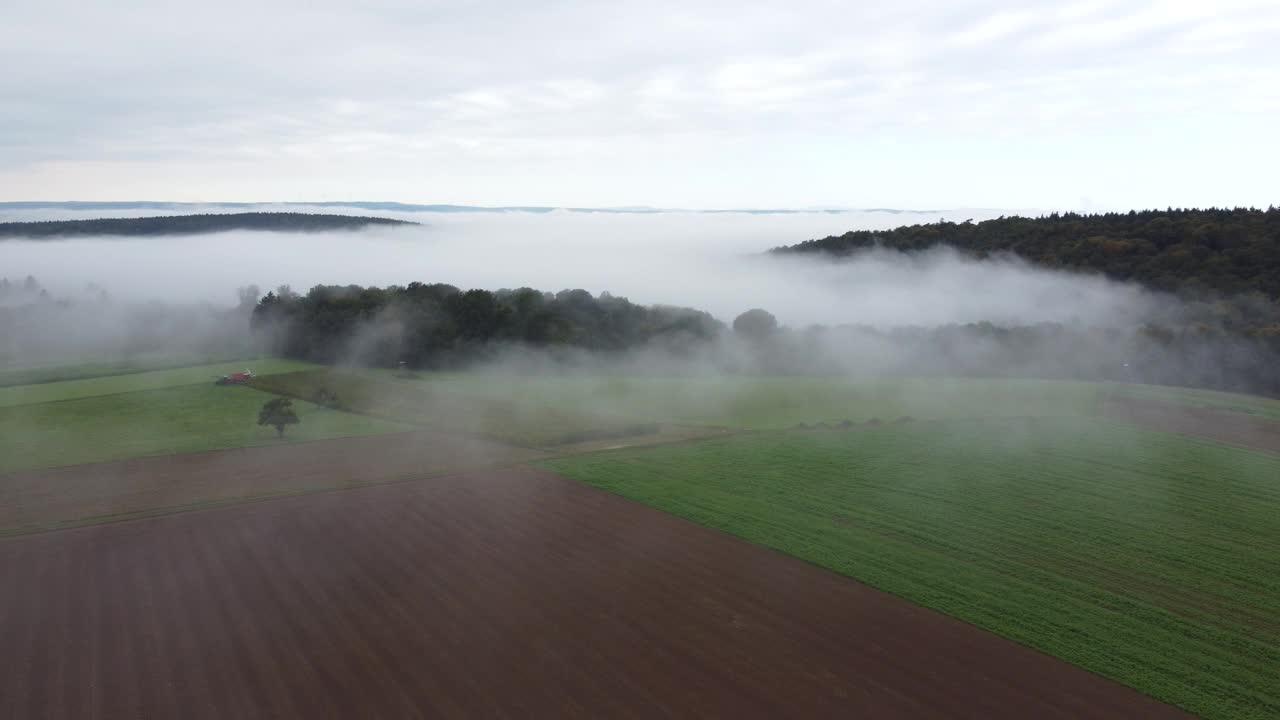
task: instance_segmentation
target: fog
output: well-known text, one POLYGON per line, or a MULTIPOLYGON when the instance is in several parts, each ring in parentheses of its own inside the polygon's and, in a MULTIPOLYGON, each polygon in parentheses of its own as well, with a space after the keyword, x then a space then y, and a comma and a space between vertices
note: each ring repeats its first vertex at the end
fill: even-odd
MULTIPOLYGON (((1031 268, 1014 258, 978 262, 944 249, 914 256, 874 252, 840 263, 813 258, 763 256, 768 248, 855 229, 886 228, 941 219, 976 221, 1005 213, 973 210, 931 213, 853 211, 764 214, 744 213, 586 213, 580 212, 382 213, 346 208, 344 213, 388 215, 423 223, 418 227, 312 234, 240 232, 180 237, 0 242, 0 273, 14 280, 33 274, 55 297, 76 297, 91 285, 100 286, 118 303, 146 302, 235 304, 235 288, 252 284, 269 289, 286 283, 302 293, 315 284, 402 285, 415 281, 490 289, 527 286, 550 291, 577 288, 623 296, 641 304, 673 304, 705 310, 726 322, 750 307, 766 307, 785 325, 858 324, 886 327, 987 321, 1008 326, 1060 321, 1111 327, 1130 326, 1150 310, 1150 297, 1137 288, 1096 278, 1031 268)), ((0 213, 0 220, 15 220, 161 214, 153 210, 127 212, 22 210, 0 213)))
MULTIPOLYGON (((1201 322, 1197 305, 1096 276, 1046 270, 1011 256, 977 260, 945 248, 910 254, 874 249, 846 258, 765 254, 773 247, 863 228, 891 228, 905 223, 994 218, 1003 212, 605 213, 547 212, 380 213, 351 208, 349 214, 393 215, 422 225, 312 234, 245 232, 139 239, 114 237, 0 242, 0 274, 11 283, 0 296, 0 369, 117 360, 130 367, 246 360, 272 354, 334 365, 338 371, 256 381, 259 389, 418 426, 474 433, 527 447, 602 446, 677 440, 723 427, 865 422, 886 410, 927 420, 979 412, 986 416, 1035 417, 1077 397, 1059 383, 1004 383, 1010 378, 1152 383, 1278 394, 1275 352, 1242 335, 1182 331, 1201 322), (291 313, 302 305, 296 298, 256 306, 259 292, 285 285, 302 294, 315 285, 403 285, 416 282, 493 290, 528 287, 551 293, 580 287, 595 295, 507 293, 487 301, 508 303, 497 316, 526 324, 510 332, 496 332, 465 295, 432 305, 429 287, 381 305, 354 305, 337 292, 315 303, 325 311, 291 313), (777 318, 729 329, 740 313, 761 307, 777 318), (619 296, 638 304, 690 307, 713 315, 628 307, 619 296), (544 333, 530 320, 553 315, 570 330, 544 333), (418 370, 469 369, 442 383, 418 370), (351 365, 398 369, 371 373, 340 372, 351 365), (824 376, 823 382, 788 382, 784 376, 824 376), (964 383, 914 380, 963 377, 964 383), (970 382, 970 378, 1000 378, 1002 383, 970 382)), ((494 460, 481 447, 465 460, 482 465, 494 460)), ((100 217, 96 210, 58 216, 100 217)))
MULTIPOLYGON (((641 305, 683 306, 707 312, 726 325, 749 308, 765 308, 785 329, 766 347, 725 336, 695 349, 677 339, 603 358, 568 347, 533 352, 524 347, 467 353, 465 362, 510 370, 664 373, 833 373, 862 378, 892 374, 940 374, 1076 378, 1154 382, 1273 392, 1268 357, 1256 344, 1214 333, 1180 337, 1177 351, 1143 328, 1149 324, 1188 327, 1214 321, 1206 303, 1190 304, 1096 276, 1042 269, 1011 256, 977 260, 945 248, 912 254, 872 250, 845 259, 765 254, 769 248, 858 229, 892 228, 902 224, 998 217, 1008 211, 897 212, 869 211, 762 213, 736 212, 381 212, 338 207, 344 213, 393 216, 422 225, 309 234, 242 232, 135 239, 115 237, 0 242, 0 273, 18 288, 29 274, 38 280, 44 295, 11 291, 0 299, 0 367, 173 356, 223 358, 246 357, 281 347, 248 331, 255 295, 242 297, 240 288, 289 286, 301 294, 317 284, 375 286, 444 283, 467 289, 533 288, 550 292, 578 288, 625 298, 641 305)), ((330 342, 324 362, 392 364, 407 331, 398 319, 381 317, 341 343, 330 342)), ((156 208, 128 211, 8 209, 0 220, 156 215, 156 208)), ((182 206, 165 212, 244 211, 240 208, 182 206)), ((274 205, 246 209, 334 211, 320 208, 274 205)))

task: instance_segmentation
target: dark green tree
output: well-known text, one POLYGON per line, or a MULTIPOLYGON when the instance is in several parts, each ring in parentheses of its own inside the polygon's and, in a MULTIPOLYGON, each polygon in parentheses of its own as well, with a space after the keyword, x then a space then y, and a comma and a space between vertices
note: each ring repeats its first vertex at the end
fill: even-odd
POLYGON ((767 311, 759 308, 754 308, 739 315, 733 322, 733 328, 734 332, 750 339, 764 339, 776 332, 778 328, 776 317, 767 311))
POLYGON ((278 397, 266 402, 258 414, 258 426, 274 426, 279 437, 283 437, 285 426, 293 424, 298 424, 300 421, 292 406, 292 400, 282 397, 278 397))

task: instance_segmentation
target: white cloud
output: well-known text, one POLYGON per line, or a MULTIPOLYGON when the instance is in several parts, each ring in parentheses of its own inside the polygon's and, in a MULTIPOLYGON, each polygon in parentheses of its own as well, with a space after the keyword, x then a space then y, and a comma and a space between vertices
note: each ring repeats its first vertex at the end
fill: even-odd
MULTIPOLYGON (((122 192, 177 199, 299 199, 331 193, 405 200, 492 203, 731 205, 885 204, 902 206, 1056 204, 1081 192, 1058 189, 1028 197, 1028 187, 1084 186, 1091 176, 1044 164, 1032 182, 979 168, 929 167, 906 173, 881 149, 893 144, 932 149, 939 164, 960 162, 980 146, 992 153, 985 167, 1024 164, 1002 140, 1019 137, 1050 147, 1065 137, 1092 139, 1094 169, 1114 162, 1117 137, 1142 144, 1198 124, 1185 143, 1265 141, 1280 98, 1280 47, 1268 42, 1280 26, 1280 8, 1258 0, 1038 3, 903 1, 887 5, 810 0, 789 3, 692 1, 397 3, 223 3, 203 9, 147 1, 102 5, 19 1, 6 6, 0 48, 0 83, 0 198, 123 197, 122 192), (949 190, 914 179, 922 171, 963 180, 949 190)), ((1189 167, 1172 198, 1136 191, 1090 195, 1109 205, 1208 204, 1222 186, 1207 179, 1209 167, 1189 167)), ((1237 203, 1267 203, 1263 162, 1279 159, 1275 148, 1250 163, 1227 159, 1237 203)))
POLYGON ((972 26, 955 35, 952 39, 955 44, 967 47, 982 45, 1007 37, 1025 29, 1036 22, 1036 14, 1020 10, 1018 11, 999 12, 980 20, 972 26))

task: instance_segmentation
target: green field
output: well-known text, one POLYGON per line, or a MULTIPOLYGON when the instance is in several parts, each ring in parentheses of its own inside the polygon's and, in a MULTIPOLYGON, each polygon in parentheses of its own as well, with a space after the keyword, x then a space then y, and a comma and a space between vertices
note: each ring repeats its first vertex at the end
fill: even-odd
POLYGON ((314 398, 321 389, 336 396, 335 405, 349 411, 432 429, 478 435, 525 447, 545 447, 592 440, 657 433, 657 425, 647 418, 622 408, 600 405, 593 407, 574 403, 568 397, 515 390, 506 393, 482 391, 482 385, 471 384, 465 376, 445 375, 433 376, 437 381, 399 381, 392 374, 327 370, 308 370, 255 379, 253 386, 269 392, 305 399, 314 398))
POLYGON ((923 378, 862 381, 840 378, 786 377, 633 377, 594 375, 571 377, 523 376, 475 373, 422 373, 407 377, 389 370, 319 370, 274 375, 257 383, 262 389, 309 399, 321 387, 338 394, 347 410, 440 430, 480 434, 524 446, 554 447, 586 434, 624 436, 629 428, 651 425, 733 429, 788 429, 803 424, 880 421, 889 422, 905 415, 917 420, 981 418, 1090 417, 1097 415, 1105 397, 1127 397, 1248 414, 1260 420, 1280 420, 1280 400, 1183 388, 1074 381, 1059 381, 923 378))
POLYGON ((119 375, 197 366, 254 363, 259 362, 259 357, 235 352, 222 353, 178 354, 163 352, 137 354, 126 358, 120 357, 85 363, 13 367, 0 369, 0 387, 119 375))
POLYGON ((196 385, 102 395, 62 401, 0 407, 0 473, 39 468, 156 455, 390 432, 411 429, 393 422, 322 408, 299 400, 294 404, 301 423, 287 428, 285 440, 277 440, 273 429, 256 425, 257 412, 270 395, 245 387, 220 387, 204 381, 196 385))
POLYGON ((322 387, 339 397, 334 407, 354 413, 330 422, 336 429, 298 428, 299 437, 378 432, 390 424, 482 435, 522 446, 552 448, 570 443, 654 433, 658 425, 738 429, 786 429, 800 424, 887 421, 906 415, 921 420, 991 417, 1092 417, 1105 394, 1117 394, 1243 411, 1263 418, 1280 417, 1280 401, 1229 394, 1169 388, 1062 381, 994 380, 932 378, 862 381, 833 378, 779 377, 662 378, 595 376, 567 378, 427 372, 409 379, 390 371, 338 371, 289 360, 263 359, 5 387, 0 387, 0 428, 8 429, 0 450, 8 450, 0 468, 39 467, 52 461, 79 462, 169 452, 170 441, 138 439, 130 429, 144 427, 155 417, 163 427, 175 416, 204 417, 198 429, 181 430, 178 439, 199 431, 204 437, 183 440, 180 447, 230 447, 256 440, 244 434, 244 407, 221 409, 228 388, 214 388, 213 377, 250 366, 259 374, 257 389, 308 400, 322 387), (191 391, 144 400, 131 398, 56 407, 46 405, 186 386, 191 391), (111 427, 105 436, 123 438, 114 448, 104 441, 71 442, 74 432, 96 437, 94 418, 111 427), (16 433, 24 424, 16 418, 31 418, 39 433, 16 433))
POLYGON ((366 371, 387 382, 445 391, 471 397, 539 404, 567 412, 619 415, 640 420, 758 429, 785 428, 801 423, 852 421, 861 422, 875 418, 888 421, 902 415, 924 418, 991 416, 1027 417, 1093 414, 1101 394, 1111 386, 1085 382, 928 378, 864 381, 835 378, 785 377, 718 377, 650 378, 599 376, 560 378, 476 374, 428 373, 415 380, 402 380, 389 371, 366 371))
MULTIPOLYGON (((98 376, 82 376, 76 379, 36 382, 30 384, 0 387, 0 408, 21 405, 51 402, 188 385, 211 384, 217 377, 250 368, 257 374, 283 373, 317 367, 309 363, 279 359, 258 359, 139 372, 119 373, 111 372, 98 376)), ((89 367, 79 366, 72 372, 94 372, 89 367)))
POLYGON ((545 463, 552 470, 818 564, 1007 636, 1204 715, 1230 719, 1280 718, 1280 457, 1100 421, 1067 417, 1026 420, 1001 419, 921 422, 855 431, 755 433, 697 443, 577 456, 545 463))

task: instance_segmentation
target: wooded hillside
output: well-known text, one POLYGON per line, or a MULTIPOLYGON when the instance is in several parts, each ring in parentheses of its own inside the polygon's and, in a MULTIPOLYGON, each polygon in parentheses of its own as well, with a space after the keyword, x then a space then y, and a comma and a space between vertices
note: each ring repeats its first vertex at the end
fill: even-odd
POLYGON ((1152 289, 1193 294, 1208 290, 1226 294, 1260 293, 1272 300, 1280 299, 1280 208, 1265 209, 1171 209, 1085 215, 1069 213, 1032 218, 1007 217, 979 222, 944 222, 900 227, 889 231, 855 231, 775 249, 776 254, 822 254, 842 256, 877 247, 901 251, 920 251, 943 244, 980 257, 1009 252, 1040 266, 1098 272, 1115 279, 1136 281, 1152 289))

